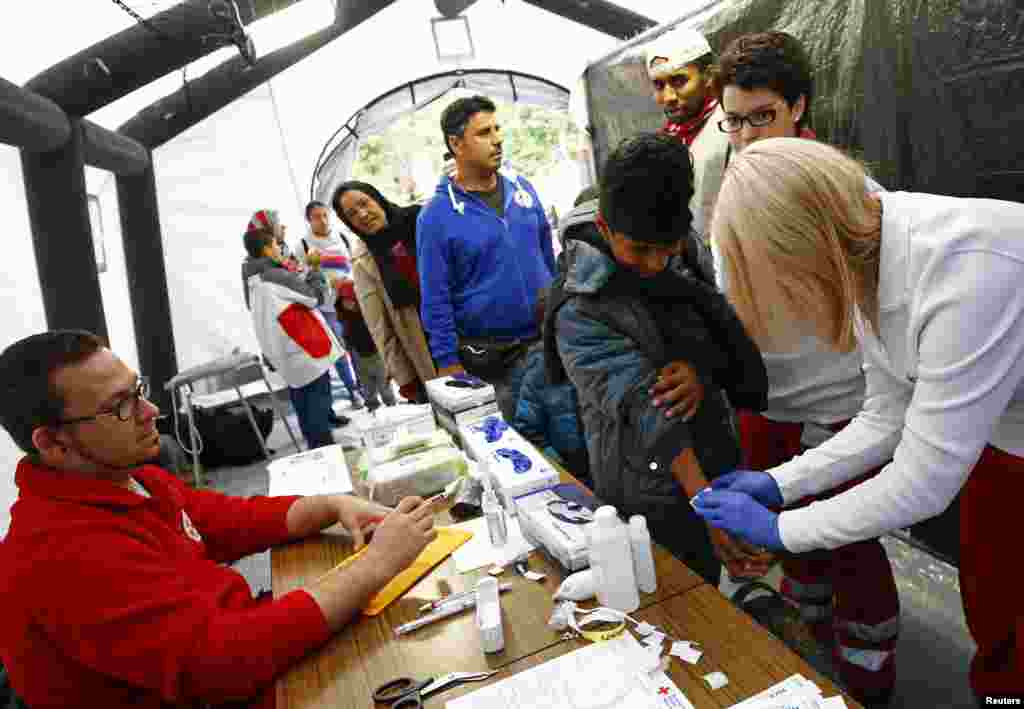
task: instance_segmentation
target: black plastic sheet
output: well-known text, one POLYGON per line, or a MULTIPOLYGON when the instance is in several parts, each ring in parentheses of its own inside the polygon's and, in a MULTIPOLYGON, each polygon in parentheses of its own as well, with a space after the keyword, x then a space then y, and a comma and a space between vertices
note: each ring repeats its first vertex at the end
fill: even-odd
MULTIPOLYGON (((1019 136, 1024 120, 1024 2, 1014 0, 720 0, 674 22, 704 31, 716 53, 738 34, 769 29, 788 31, 804 43, 815 69, 815 93, 810 124, 822 140, 844 148, 866 162, 873 174, 888 188, 1021 201, 1024 194, 1024 143, 1019 136)), ((587 67, 584 81, 597 166, 620 140, 640 130, 656 130, 664 120, 654 102, 642 59, 643 47, 665 28, 656 28, 587 67)))
MULTIPOLYGON (((820 139, 843 148, 865 162, 872 174, 889 189, 1024 201, 1024 0, 723 0, 707 4, 670 25, 687 25, 703 31, 716 54, 738 34, 773 29, 789 32, 802 41, 815 68, 815 89, 810 122, 820 139)), ((659 129, 664 119, 654 101, 643 63, 643 48, 669 25, 647 32, 589 66, 583 78, 597 170, 612 147, 635 131, 659 129)), ((946 512, 911 529, 914 536, 953 560, 959 559, 959 496, 946 512)))

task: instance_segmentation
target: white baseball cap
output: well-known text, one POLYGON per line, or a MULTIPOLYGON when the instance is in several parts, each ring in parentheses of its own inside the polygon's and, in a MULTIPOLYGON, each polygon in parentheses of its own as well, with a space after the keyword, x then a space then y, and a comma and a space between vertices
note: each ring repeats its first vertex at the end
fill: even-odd
POLYGON ((649 76, 653 79, 675 73, 687 65, 712 52, 709 42, 701 33, 691 28, 678 26, 655 38, 645 48, 645 62, 649 76), (658 57, 668 60, 654 67, 650 64, 658 57))

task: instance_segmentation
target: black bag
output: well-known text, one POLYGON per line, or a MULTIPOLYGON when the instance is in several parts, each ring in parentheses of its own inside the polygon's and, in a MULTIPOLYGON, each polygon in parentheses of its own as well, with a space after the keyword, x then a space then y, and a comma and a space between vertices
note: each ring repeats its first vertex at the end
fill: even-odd
MULTIPOLYGON (((204 467, 211 468, 223 465, 245 465, 263 457, 262 449, 246 413, 244 406, 238 404, 218 408, 211 411, 198 407, 194 408, 195 425, 202 440, 200 460, 204 467)), ((272 410, 252 406, 253 415, 265 442, 272 428, 274 415, 272 410)), ((188 437, 184 435, 182 440, 189 441, 188 437)))
POLYGON ((520 340, 508 341, 499 341, 488 338, 459 338, 458 351, 463 367, 468 373, 486 381, 501 378, 526 351, 531 343, 520 340))

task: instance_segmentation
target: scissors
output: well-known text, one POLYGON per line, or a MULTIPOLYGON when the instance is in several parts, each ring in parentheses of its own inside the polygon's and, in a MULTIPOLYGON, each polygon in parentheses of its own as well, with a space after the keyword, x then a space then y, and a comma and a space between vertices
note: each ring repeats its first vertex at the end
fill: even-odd
POLYGON ((390 703, 392 709, 423 709, 423 697, 454 685, 469 682, 480 681, 493 675, 497 671, 474 672, 476 673, 458 672, 448 673, 435 678, 430 678, 423 680, 418 680, 408 677, 397 678, 378 687, 373 694, 374 701, 381 703, 390 703))

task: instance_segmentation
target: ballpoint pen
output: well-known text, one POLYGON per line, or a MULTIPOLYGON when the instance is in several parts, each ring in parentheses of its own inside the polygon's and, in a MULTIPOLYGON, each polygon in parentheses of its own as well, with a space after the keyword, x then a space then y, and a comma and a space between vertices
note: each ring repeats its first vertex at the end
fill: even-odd
POLYGON ((400 636, 441 619, 457 614, 465 610, 475 607, 477 597, 475 593, 444 604, 430 613, 410 622, 397 626, 394 630, 395 636, 400 636))
MULTIPOLYGON (((447 604, 461 599, 466 597, 475 595, 475 589, 457 593, 423 604, 420 608, 420 613, 426 613, 437 609, 447 604)), ((512 587, 512 583, 504 583, 499 585, 499 592, 509 591, 512 587)))

